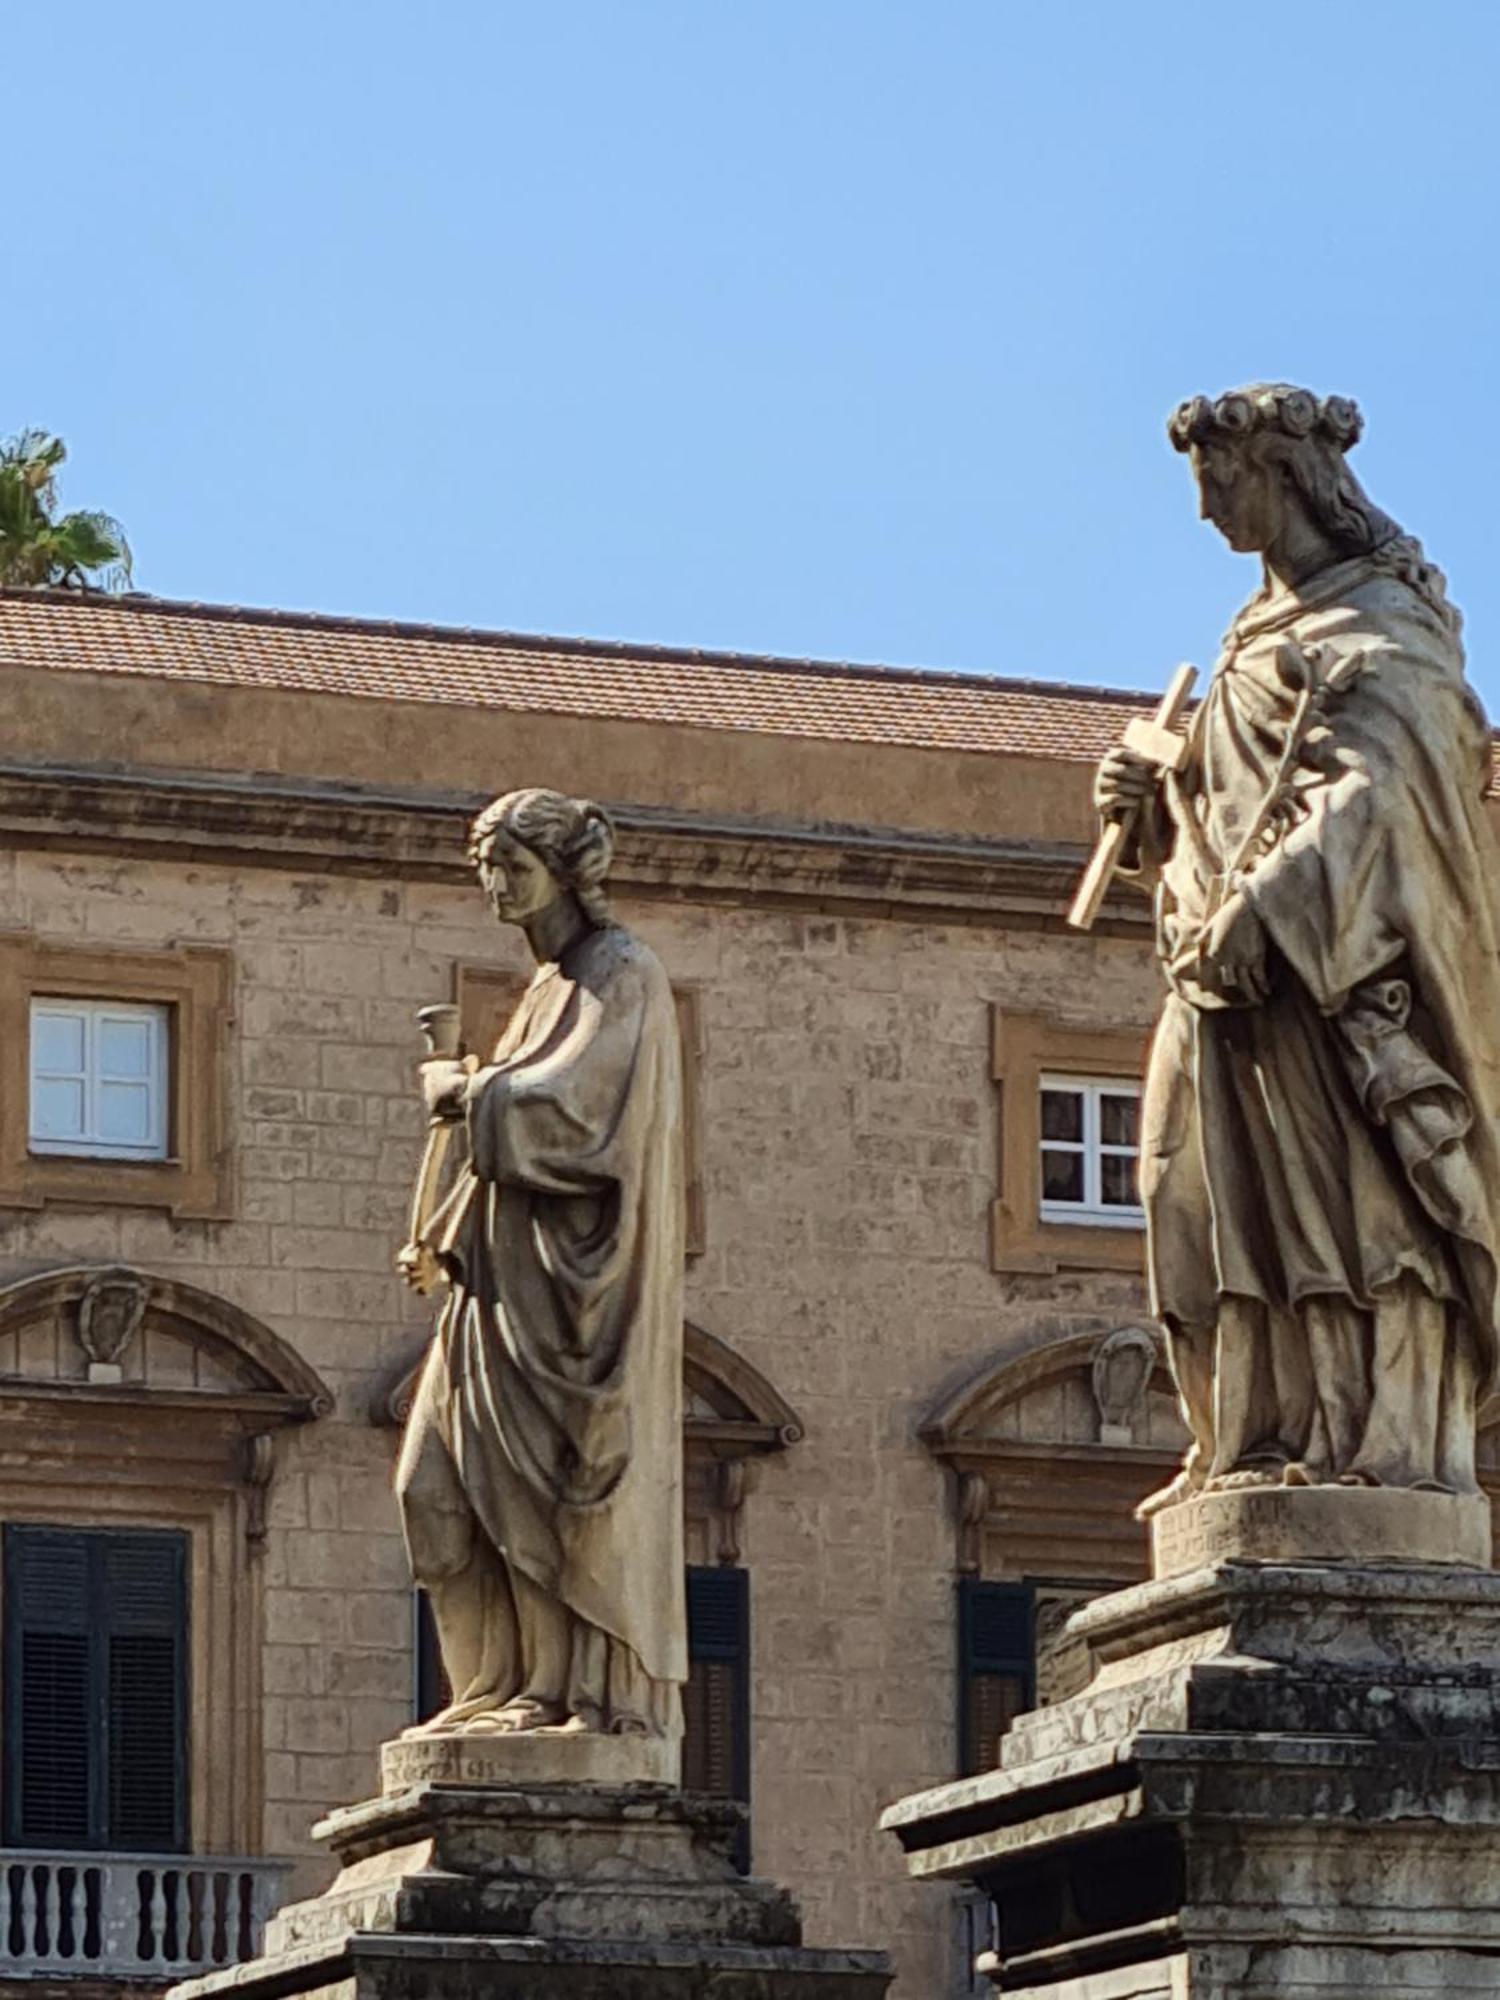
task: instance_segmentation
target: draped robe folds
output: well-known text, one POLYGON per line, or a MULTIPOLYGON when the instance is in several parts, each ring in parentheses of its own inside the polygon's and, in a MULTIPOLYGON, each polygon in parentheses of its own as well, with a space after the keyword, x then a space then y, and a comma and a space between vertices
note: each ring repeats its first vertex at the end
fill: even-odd
POLYGON ((1191 731, 1189 759, 1142 833, 1142 865, 1158 865, 1158 945, 1171 988, 1152 1048, 1142 1106, 1141 1177, 1152 1291, 1193 1438, 1189 1482, 1246 1471, 1474 1491, 1475 1403, 1495 1386, 1500 1255, 1500 970, 1494 847, 1483 800, 1491 768, 1490 732, 1464 677, 1457 617, 1415 543, 1403 537, 1288 589, 1262 591, 1237 618, 1191 731), (1267 933, 1270 997, 1261 1004, 1229 1003, 1198 980, 1197 943, 1232 870, 1267 933), (1306 665, 1331 688, 1298 756, 1285 759, 1306 665), (1281 775, 1285 808, 1256 840, 1257 822, 1281 775))
POLYGON ((431 1592, 455 1703, 446 1726, 479 1726, 517 1698, 554 1702, 589 1728, 636 1727, 671 1734, 680 1726, 679 1684, 687 1678, 681 1493, 683 1209, 679 1038, 672 993, 655 955, 620 926, 595 927, 534 977, 491 1060, 468 1087, 469 1164, 444 1209, 437 1247, 452 1282, 409 1419, 397 1482, 414 1577, 431 1592))

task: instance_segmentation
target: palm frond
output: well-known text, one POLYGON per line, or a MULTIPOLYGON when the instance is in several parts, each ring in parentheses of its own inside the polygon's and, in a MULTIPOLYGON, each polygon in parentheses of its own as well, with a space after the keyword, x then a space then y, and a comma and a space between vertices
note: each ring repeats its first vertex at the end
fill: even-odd
POLYGON ((38 429, 26 429, 0 444, 0 585, 15 587, 71 586, 121 590, 132 583, 132 555, 122 527, 113 517, 98 511, 79 510, 54 520, 55 471, 66 460, 66 447, 56 436, 38 429))

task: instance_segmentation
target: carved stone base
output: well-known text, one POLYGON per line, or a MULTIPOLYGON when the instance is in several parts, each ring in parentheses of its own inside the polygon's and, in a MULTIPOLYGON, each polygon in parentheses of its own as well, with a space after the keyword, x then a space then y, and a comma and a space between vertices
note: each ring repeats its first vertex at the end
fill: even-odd
POLYGON ((381 1745, 382 1790, 387 1796, 423 1784, 520 1785, 556 1784, 620 1786, 638 1783, 675 1786, 680 1776, 680 1740, 638 1735, 611 1736, 591 1733, 521 1732, 506 1735, 442 1734, 406 1737, 381 1745))
MULTIPOLYGON (((530 2000, 768 2000, 882 2000, 891 1975, 881 1953, 805 1950, 797 1908, 785 1890, 735 1872, 732 1857, 745 1808, 660 1785, 530 1783, 497 1769, 525 1738, 411 1738, 384 1746, 385 1795, 333 1813, 313 1830, 340 1862, 340 1872, 325 1895, 284 1908, 268 1925, 264 1958, 174 1989, 178 2000, 235 1994, 245 2000, 488 2000, 491 1995, 530 2000), (476 1746, 492 1779, 469 1783, 476 1746)), ((639 1745, 642 1739, 593 1739, 639 1745)))
POLYGON ((1162 1510, 1151 1520, 1153 1569, 1159 1579, 1186 1573, 1213 1563, 1241 1559, 1275 1562, 1338 1560, 1366 1563, 1409 1562, 1462 1564, 1487 1569, 1491 1559, 1491 1508, 1486 1496, 1461 1497, 1426 1491, 1334 1486, 1309 1487, 1252 1487, 1201 1495, 1162 1510))
POLYGON ((1500 1575, 1461 1568, 1230 1563, 1100 1598, 1070 1620, 1070 1633, 1087 1644, 1097 1671, 1086 1692, 1017 1721, 997 1770, 898 1803, 882 1822, 902 1840, 913 1875, 970 1881, 993 1899, 996 1944, 981 1966, 1006 1994, 1048 2000, 1363 2000, 1500 1992, 1500 1916, 1490 1884, 1500 1870, 1500 1575))

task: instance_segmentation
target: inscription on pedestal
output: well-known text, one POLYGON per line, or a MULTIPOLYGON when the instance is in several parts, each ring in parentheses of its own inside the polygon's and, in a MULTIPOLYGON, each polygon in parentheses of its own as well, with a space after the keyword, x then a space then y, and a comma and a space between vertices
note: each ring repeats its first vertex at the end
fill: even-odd
POLYGON ((676 1785, 680 1778, 680 1748, 676 1740, 635 1736, 524 1732, 493 1736, 457 1734, 409 1737, 382 1745, 382 1788, 386 1795, 424 1785, 589 1784, 616 1786, 638 1783, 676 1785))
POLYGON ((1491 1519, 1488 1499, 1404 1490, 1330 1486, 1324 1487, 1258 1487, 1201 1495, 1163 1511, 1152 1519, 1153 1569, 1159 1579, 1236 1559, 1259 1561, 1436 1562, 1488 1568, 1491 1554, 1491 1519))

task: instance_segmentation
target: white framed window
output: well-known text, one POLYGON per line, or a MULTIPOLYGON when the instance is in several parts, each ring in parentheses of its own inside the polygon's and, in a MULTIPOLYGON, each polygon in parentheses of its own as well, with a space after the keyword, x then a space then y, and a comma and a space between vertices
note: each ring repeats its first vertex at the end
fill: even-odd
POLYGON ((1082 1223, 1130 1228, 1144 1225, 1138 1187, 1139 1123, 1139 1086, 1127 1081, 1044 1074, 1040 1079, 1040 1211, 1043 1222, 1082 1223))
POLYGON ((30 1098, 28 1142, 31 1153, 121 1159, 158 1160, 167 1157, 169 1008, 165 1005, 36 997, 30 1008, 30 1098))

